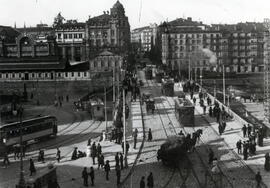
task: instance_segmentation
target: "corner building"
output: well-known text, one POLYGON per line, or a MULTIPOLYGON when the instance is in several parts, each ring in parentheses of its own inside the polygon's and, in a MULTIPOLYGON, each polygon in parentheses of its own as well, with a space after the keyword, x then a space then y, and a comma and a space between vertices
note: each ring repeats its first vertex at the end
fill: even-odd
POLYGON ((122 55, 127 54, 130 44, 130 27, 129 23, 128 18, 125 14, 125 10, 122 4, 118 0, 113 6, 110 11, 105 11, 102 15, 91 18, 90 17, 86 23, 86 47, 87 59, 91 59, 105 49, 117 54, 122 55))

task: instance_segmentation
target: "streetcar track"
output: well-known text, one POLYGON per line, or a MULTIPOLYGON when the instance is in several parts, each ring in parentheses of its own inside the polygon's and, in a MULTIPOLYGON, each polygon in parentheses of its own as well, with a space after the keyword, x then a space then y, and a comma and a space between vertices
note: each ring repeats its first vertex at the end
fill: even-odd
MULTIPOLYGON (((203 187, 203 186, 198 177, 189 158, 187 156, 186 158, 190 164, 192 173, 194 178, 195 178, 197 183, 199 187, 203 187)), ((171 120, 168 114, 168 112, 166 112, 166 114, 168 118, 170 123, 167 125, 172 125, 167 127, 169 128, 169 129, 172 134, 173 135, 177 135, 177 132, 174 126, 173 125, 171 120)), ((169 137, 169 135, 165 127, 164 122, 160 114, 160 109, 159 109, 157 104, 154 105, 158 108, 156 108, 158 112, 159 117, 161 121, 162 127, 165 133, 166 137, 169 137)), ((182 186, 186 184, 185 183, 189 175, 189 173, 185 179, 180 168, 178 168, 180 167, 176 168, 180 176, 183 181, 182 184, 182 186)), ((172 180, 176 172, 176 170, 175 169, 172 173, 171 178, 169 178, 169 179, 163 188, 167 187, 172 180)), ((148 87, 149 86, 150 86, 148 82, 147 80, 148 87)), ((165 105, 161 102, 163 105, 163 106, 165 105)))

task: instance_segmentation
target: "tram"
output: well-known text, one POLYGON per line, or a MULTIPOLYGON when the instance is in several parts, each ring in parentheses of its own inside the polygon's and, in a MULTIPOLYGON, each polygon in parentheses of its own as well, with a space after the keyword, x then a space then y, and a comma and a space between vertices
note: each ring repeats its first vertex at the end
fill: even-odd
POLYGON ((194 113, 194 106, 191 102, 184 98, 178 98, 176 99, 175 100, 175 113, 177 118, 179 122, 182 126, 194 126, 194 120, 195 122, 194 113))
POLYGON ((163 95, 168 96, 174 96, 174 80, 172 79, 162 79, 162 87, 161 91, 163 95))
POLYGON ((18 122, 10 123, 11 124, 6 124, 0 127, 0 156, 6 154, 4 153, 9 151, 13 145, 20 144, 20 129, 21 127, 22 137, 22 141, 25 145, 28 141, 33 140, 37 140, 57 135, 57 121, 56 117, 52 116, 42 116, 44 117, 40 117, 22 121, 22 123, 18 122))

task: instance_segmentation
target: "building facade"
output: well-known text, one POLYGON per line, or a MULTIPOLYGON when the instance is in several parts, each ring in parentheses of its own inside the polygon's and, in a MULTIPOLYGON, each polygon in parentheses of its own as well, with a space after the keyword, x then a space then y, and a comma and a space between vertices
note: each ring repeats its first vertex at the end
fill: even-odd
POLYGON ((113 6, 110 11, 104 11, 104 14, 102 15, 91 18, 90 17, 86 23, 86 43, 87 59, 91 59, 105 49, 108 49, 114 53, 123 54, 123 55, 127 53, 130 45, 130 27, 129 23, 128 18, 125 14, 125 10, 122 4, 118 0, 113 6))
POLYGON ((150 26, 139 28, 132 30, 131 35, 131 41, 132 45, 135 44, 139 44, 140 51, 145 52, 150 51, 152 47, 152 46, 156 45, 157 35, 157 24, 153 23, 155 24, 150 24, 150 26))
POLYGON ((264 53, 265 50, 264 45, 265 29, 261 23, 241 23, 234 25, 215 25, 209 26, 205 25, 200 22, 195 22, 190 18, 187 19, 178 19, 171 22, 165 23, 160 26, 161 36, 162 62, 173 70, 186 72, 189 69, 197 70, 193 72, 205 70, 214 70, 223 71, 223 65, 226 72, 259 72, 263 71, 264 53))
MULTIPOLYGON (((58 56, 57 44, 53 34, 52 36, 50 32, 46 33, 42 32, 43 28, 35 27, 37 28, 25 28, 16 30, 11 28, 2 28, 3 34, 1 35, 0 44, 0 72, 22 70, 26 71, 37 70, 37 69, 44 70, 54 69, 55 70, 60 69, 64 69, 65 65, 60 60, 58 56), (6 30, 6 32, 3 31, 6 30)), ((52 30, 47 28, 45 29, 52 30)))
POLYGON ((69 22, 56 26, 55 29, 54 27, 56 40, 58 44, 59 56, 71 64, 74 63, 84 62, 87 60, 86 57, 85 27, 85 23, 81 23, 74 21, 67 21, 69 22))

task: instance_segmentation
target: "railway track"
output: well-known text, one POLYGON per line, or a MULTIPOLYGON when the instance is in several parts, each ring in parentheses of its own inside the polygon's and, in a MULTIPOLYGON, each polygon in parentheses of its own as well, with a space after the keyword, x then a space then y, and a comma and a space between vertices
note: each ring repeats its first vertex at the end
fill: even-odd
MULTIPOLYGON (((186 186, 187 183, 186 183, 188 180, 188 187, 204 187, 204 185, 198 176, 197 177, 196 171, 190 159, 189 160, 189 156, 187 156, 186 159, 186 164, 188 164, 189 168, 189 170, 185 169, 187 172, 183 172, 184 167, 180 167, 180 163, 178 168, 173 169, 172 173, 170 177, 163 187, 163 188, 168 187, 170 187, 170 184, 172 180, 173 180, 175 176, 180 176, 180 177, 182 181, 180 184, 180 187, 182 187, 186 186), (191 176, 191 180, 190 178, 191 176)), ((177 131, 175 126, 173 124, 167 111, 163 107, 164 105, 162 101, 160 103, 155 105, 160 119, 163 130, 166 136, 167 137, 177 135, 177 131), (166 114, 166 120, 164 119, 164 115, 162 118, 161 114, 166 114)), ((147 83, 149 87, 150 86, 149 81, 147 83)), ((156 87, 158 86, 154 86, 152 87, 156 87)))
MULTIPOLYGON (((255 173, 250 168, 237 154, 233 149, 234 148, 230 148, 228 144, 223 140, 217 132, 212 126, 208 126, 209 129, 212 136, 214 134, 221 143, 229 149, 219 150, 219 156, 225 155, 225 154, 229 153, 231 162, 227 163, 227 161, 219 160, 218 164, 219 168, 220 171, 223 178, 222 179, 221 186, 226 187, 254 187, 254 182, 253 177, 254 179, 255 173), (232 170, 231 164, 232 166, 232 164, 238 168, 243 172, 244 172, 250 176, 248 177, 243 178, 242 173, 240 173, 240 175, 238 170, 232 170), (230 167, 227 167, 229 163, 230 167)), ((202 135, 200 139, 201 145, 207 150, 209 150, 210 146, 206 143, 208 142, 206 136, 202 135)), ((199 123, 204 124, 210 125, 210 123, 203 114, 198 111, 195 107, 195 111, 198 116, 204 121, 199 123)), ((168 97, 165 97, 166 100, 170 107, 170 108, 174 108, 174 105, 172 105, 168 97)), ((181 127, 185 133, 189 133, 188 132, 185 127, 181 127)), ((195 131, 195 127, 188 127, 192 130, 195 131)), ((267 187, 264 183, 261 187, 267 187)), ((205 162, 201 161, 204 163, 207 163, 205 162)))

